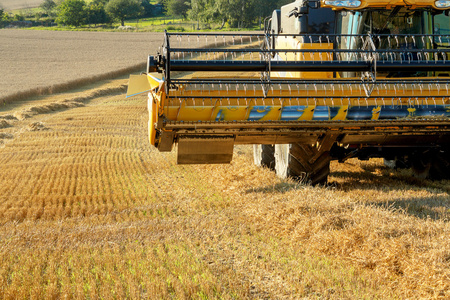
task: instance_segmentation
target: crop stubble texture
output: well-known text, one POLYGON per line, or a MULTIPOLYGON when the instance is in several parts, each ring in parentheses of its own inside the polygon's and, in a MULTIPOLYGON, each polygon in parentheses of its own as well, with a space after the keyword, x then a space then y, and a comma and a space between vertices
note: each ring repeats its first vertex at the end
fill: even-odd
MULTIPOLYGON (((449 182, 418 181, 401 172, 392 172, 376 162, 360 163, 355 161, 342 165, 334 165, 330 179, 332 187, 313 187, 279 179, 270 171, 252 166, 249 147, 238 147, 231 165, 177 166, 174 153, 160 153, 148 146, 146 129, 147 115, 145 97, 125 101, 122 95, 101 96, 99 91, 81 95, 53 96, 52 100, 29 101, 2 115, 10 126, 0 130, 6 136, 0 149, 0 264, 0 298, 153 298, 296 298, 300 297, 340 299, 379 298, 445 298, 450 295, 449 182), (51 103, 70 103, 78 99, 79 106, 56 106, 51 103), (22 115, 23 119, 13 119, 12 115, 22 115)), ((122 90, 112 88, 112 94, 122 90)))

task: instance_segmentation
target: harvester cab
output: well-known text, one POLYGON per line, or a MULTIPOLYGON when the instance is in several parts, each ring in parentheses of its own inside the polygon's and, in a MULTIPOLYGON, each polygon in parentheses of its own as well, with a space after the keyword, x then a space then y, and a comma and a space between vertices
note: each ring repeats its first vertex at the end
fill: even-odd
POLYGON ((156 56, 149 56, 146 74, 130 77, 129 94, 148 92, 149 124, 150 143, 162 151, 171 151, 174 144, 178 144, 178 163, 230 163, 235 144, 254 144, 254 163, 274 169, 280 177, 289 176, 316 184, 327 182, 331 160, 345 161, 350 158, 368 159, 372 157, 381 157, 395 167, 411 167, 417 176, 439 179, 450 178, 450 100, 449 95, 450 73, 450 0, 395 1, 387 0, 299 0, 274 11, 264 33, 246 34, 204 33, 165 33, 162 52, 156 56))

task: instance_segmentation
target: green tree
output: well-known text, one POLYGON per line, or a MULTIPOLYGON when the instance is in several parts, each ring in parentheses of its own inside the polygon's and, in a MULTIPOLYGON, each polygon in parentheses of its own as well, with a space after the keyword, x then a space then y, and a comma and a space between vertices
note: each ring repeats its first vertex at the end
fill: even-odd
POLYGON ((25 21, 25 16, 21 13, 17 14, 14 14, 13 19, 13 21, 25 21))
MULTIPOLYGON (((290 3, 294 0, 191 0, 190 7, 187 13, 188 17, 192 20, 196 20, 208 23, 211 22, 221 22, 223 27, 227 21, 231 27, 240 27, 247 26, 257 21, 261 24, 262 20, 266 17, 271 15, 273 10, 279 8, 286 3, 290 3)), ((182 2, 182 0, 163 0, 167 2, 167 6, 169 9, 169 4, 172 3, 182 2)))
POLYGON ((39 7, 49 16, 53 14, 53 12, 57 6, 57 4, 52 0, 45 0, 39 7))
MULTIPOLYGON (((281 4, 279 0, 263 0, 263 1, 262 5, 258 5, 254 8, 256 8, 255 13, 259 20, 260 29, 265 18, 271 16, 274 10, 277 9, 281 8, 281 4)), ((290 0, 289 3, 293 2, 290 0)))
POLYGON ((153 6, 150 2, 149 0, 142 0, 141 5, 144 9, 143 17, 151 17, 153 14, 153 6))
POLYGON ((174 16, 181 16, 185 19, 186 19, 188 10, 189 10, 191 5, 190 1, 182 0, 168 0, 166 4, 166 9, 169 15, 174 16))
POLYGON ((0 22, 3 22, 3 26, 4 25, 11 22, 12 20, 12 18, 9 13, 5 12, 4 9, 1 9, 1 17, 0 22))
POLYGON ((111 15, 111 17, 120 21, 123 27, 125 19, 129 18, 133 18, 137 17, 142 14, 144 10, 139 1, 137 0, 110 0, 107 4, 105 8, 107 13, 111 15))
POLYGON ((62 24, 69 26, 79 26, 85 24, 87 16, 86 4, 84 0, 64 0, 58 7, 58 15, 56 21, 57 23, 62 24))
POLYGON ((277 1, 277 3, 278 4, 277 8, 282 8, 280 7, 285 5, 294 2, 291 0, 281 0, 277 1))
POLYGON ((191 0, 191 8, 188 13, 189 18, 193 20, 198 20, 203 22, 207 22, 216 21, 222 18, 222 14, 220 10, 216 9, 222 4, 223 0, 216 1, 212 0, 191 0))
POLYGON ((89 24, 93 24, 95 25, 105 23, 109 23, 110 19, 107 13, 106 12, 105 7, 104 0, 94 0, 88 5, 87 10, 87 19, 89 24))
POLYGON ((167 4, 167 2, 170 0, 158 0, 157 3, 160 4, 162 4, 165 8, 167 4))
POLYGON ((3 27, 4 25, 4 10, 0 5, 0 27, 3 27))

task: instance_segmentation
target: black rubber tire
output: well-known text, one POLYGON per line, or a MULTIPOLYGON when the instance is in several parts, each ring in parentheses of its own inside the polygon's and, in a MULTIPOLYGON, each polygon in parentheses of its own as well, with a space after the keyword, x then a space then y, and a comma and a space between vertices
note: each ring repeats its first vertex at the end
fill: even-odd
POLYGON ((395 160, 390 160, 384 159, 384 166, 389 168, 392 169, 396 169, 396 160, 394 159, 395 160))
POLYGON ((275 169, 274 145, 254 145, 253 150, 254 162, 256 166, 262 167, 266 167, 272 170, 276 170, 275 169))
POLYGON ((430 149, 423 152, 417 153, 411 157, 411 168, 415 177, 423 179, 441 180, 446 179, 450 179, 450 149, 430 149))
POLYGON ((429 172, 429 178, 435 180, 450 179, 450 149, 445 149, 443 150, 438 150, 434 153, 433 154, 433 160, 432 160, 429 172))
POLYGON ((322 185, 327 183, 328 176, 330 172, 330 164, 331 158, 328 151, 323 153, 312 164, 308 161, 316 155, 318 150, 315 146, 295 143, 296 144, 291 144, 275 145, 275 168, 277 175, 283 178, 290 177, 294 178, 296 180, 304 182, 309 182, 313 185, 322 185))
POLYGON ((407 169, 411 167, 409 163, 403 158, 405 157, 396 157, 392 160, 384 159, 384 165, 389 168, 394 169, 407 169))
POLYGON ((422 153, 419 155, 415 155, 411 156, 410 161, 411 159, 411 169, 413 173, 413 176, 420 179, 425 179, 429 178, 429 176, 431 165, 431 155, 428 154, 430 153, 422 153))

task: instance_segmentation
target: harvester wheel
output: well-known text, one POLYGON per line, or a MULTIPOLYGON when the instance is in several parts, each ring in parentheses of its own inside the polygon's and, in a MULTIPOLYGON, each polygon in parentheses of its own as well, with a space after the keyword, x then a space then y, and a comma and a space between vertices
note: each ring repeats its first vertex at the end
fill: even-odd
POLYGON ((254 161, 255 165, 261 167, 266 167, 272 170, 276 170, 275 169, 274 145, 254 145, 253 147, 253 151, 254 161))
POLYGON ((450 149, 444 149, 442 150, 429 150, 418 154, 412 157, 412 169, 415 177, 426 179, 424 178, 435 180, 450 179, 450 149))
POLYGON ((327 178, 330 172, 330 163, 331 159, 328 151, 324 152, 316 159, 312 160, 318 152, 318 148, 313 145, 309 145, 294 143, 296 144, 289 144, 275 145, 275 169, 278 176, 282 178, 291 177, 298 181, 311 182, 312 185, 323 184, 327 184, 327 178))
POLYGON ((396 157, 392 160, 390 160, 384 159, 384 165, 389 168, 394 169, 406 169, 411 167, 409 163, 402 157, 396 157))
POLYGON ((435 154, 430 170, 429 178, 439 180, 446 179, 450 179, 450 148, 443 150, 439 151, 435 154))

